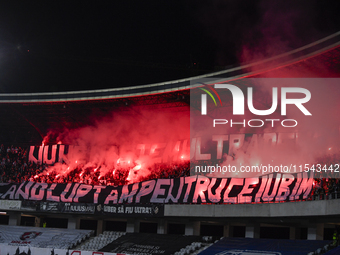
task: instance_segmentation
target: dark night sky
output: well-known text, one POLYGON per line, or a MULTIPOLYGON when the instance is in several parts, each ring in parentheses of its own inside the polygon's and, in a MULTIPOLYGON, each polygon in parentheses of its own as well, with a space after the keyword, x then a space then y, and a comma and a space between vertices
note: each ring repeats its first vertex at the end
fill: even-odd
POLYGON ((96 89, 138 85, 171 80, 211 72, 215 70, 290 50, 316 40, 340 30, 340 1, 317 1, 313 0, 299 1, 183 1, 92 1, 20 1, 1 1, 0 8, 0 93, 13 92, 33 92, 96 89), (255 54, 245 55, 245 50, 250 50, 255 54))

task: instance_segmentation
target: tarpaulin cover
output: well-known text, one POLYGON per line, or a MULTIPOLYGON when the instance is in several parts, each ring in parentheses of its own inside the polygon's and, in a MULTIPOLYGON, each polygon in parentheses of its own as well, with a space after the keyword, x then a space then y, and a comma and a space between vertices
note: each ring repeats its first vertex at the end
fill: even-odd
POLYGON ((325 255, 339 255, 340 253, 340 246, 336 248, 331 250, 324 254, 325 255))
POLYGON ((9 245, 18 246, 24 246, 44 248, 51 248, 66 249, 81 241, 91 234, 91 230, 69 229, 47 228, 30 227, 20 226, 14 226, 0 225, 0 243, 9 245))
MULTIPOLYGON (((16 246, 10 245, 6 245, 2 244, 1 247, 1 254, 6 255, 118 255, 114 253, 106 253, 100 252, 100 253, 92 251, 84 251, 64 249, 46 248, 41 248, 25 246, 18 245, 16 246)), ((119 255, 123 255, 125 254, 121 254, 119 255)))
POLYGON ((330 241, 308 240, 290 240, 264 239, 242 238, 224 238, 219 241, 211 246, 207 249, 200 253, 200 255, 209 255, 213 254, 224 255, 255 255, 259 254, 264 255, 305 255, 310 252, 314 251, 325 246, 325 245, 330 243, 330 241))
POLYGON ((100 251, 105 252, 119 253, 130 254, 163 254, 161 255, 173 254, 186 246, 191 244, 192 242, 199 241, 199 237, 195 236, 168 235, 155 234, 139 233, 127 233, 127 234, 114 241, 100 250, 100 251))

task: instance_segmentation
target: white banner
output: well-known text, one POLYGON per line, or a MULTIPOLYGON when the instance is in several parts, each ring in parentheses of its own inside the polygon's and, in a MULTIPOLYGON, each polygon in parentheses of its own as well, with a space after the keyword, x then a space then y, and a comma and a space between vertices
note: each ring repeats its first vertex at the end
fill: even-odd
POLYGON ((0 200, 0 209, 3 210, 20 210, 21 208, 21 203, 22 203, 21 201, 9 200, 0 200))

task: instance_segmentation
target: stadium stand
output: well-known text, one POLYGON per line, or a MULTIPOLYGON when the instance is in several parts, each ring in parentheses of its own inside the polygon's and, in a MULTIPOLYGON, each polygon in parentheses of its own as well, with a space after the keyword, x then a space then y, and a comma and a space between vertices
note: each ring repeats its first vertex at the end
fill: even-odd
MULTIPOLYGON (((149 254, 174 254, 178 255, 201 254, 256 254, 265 249, 267 254, 321 254, 328 251, 328 254, 337 254, 339 217, 340 179, 316 174, 307 197, 293 195, 285 200, 271 200, 267 197, 238 204, 238 199, 214 202, 204 201, 203 193, 198 193, 194 201, 192 192, 184 193, 175 204, 176 196, 170 192, 171 201, 164 202, 165 187, 179 186, 181 191, 185 185, 192 184, 203 187, 211 180, 196 177, 188 179, 190 167, 186 161, 174 164, 154 164, 150 174, 140 179, 128 180, 128 171, 123 167, 110 170, 107 176, 99 178, 101 171, 94 167, 88 168, 78 165, 62 177, 55 172, 45 171, 49 166, 45 163, 28 161, 28 145, 53 145, 58 142, 55 137, 50 136, 48 141, 42 141, 50 129, 75 128, 88 124, 90 113, 97 112, 101 116, 108 112, 128 106, 151 108, 159 110, 181 110, 188 111, 191 81, 205 78, 236 80, 242 85, 243 77, 285 77, 287 69, 295 71, 293 77, 305 77, 308 70, 312 70, 312 77, 319 76, 317 64, 324 63, 331 72, 321 72, 321 77, 338 77, 340 73, 340 32, 289 53, 257 63, 199 77, 163 83, 123 89, 57 93, 17 94, 0 94, 0 117, 3 121, 0 127, 0 151, 1 191, 0 209, 6 213, 0 216, 3 224, 1 252, 8 254, 71 254, 76 253, 84 255, 99 252, 103 254, 120 253, 133 254, 143 252, 149 254), (31 229, 20 226, 22 217, 33 218, 31 229), (135 199, 137 190, 141 201, 148 195, 158 202, 145 199, 146 203, 130 202, 135 199), (107 203, 97 201, 101 191, 109 198, 107 203), (50 223, 58 224, 66 219, 63 229, 50 227, 50 223), (118 202, 117 193, 124 194, 122 201, 118 202), (40 227, 50 218, 46 228, 40 227), (60 193, 56 194, 55 187, 60 188, 60 193), (17 237, 10 236, 18 232, 17 237), (335 239, 331 242, 335 231, 335 239)), ((339 163, 338 155, 332 155, 333 159, 325 158, 326 162, 339 163)), ((260 189, 255 183, 253 189, 260 189)))
MULTIPOLYGON (((76 182, 97 185, 124 185, 128 183, 128 177, 129 169, 120 168, 116 169, 111 169, 111 171, 102 178, 98 179, 100 175, 100 169, 95 174, 87 169, 87 172, 80 166, 76 166, 74 170, 70 171, 68 175, 58 178, 58 173, 54 172, 44 172, 47 166, 46 164, 35 163, 27 160, 27 150, 20 147, 8 146, 6 150, 3 144, 0 147, 1 162, 0 169, 0 182, 5 183, 9 182, 20 183, 27 181, 32 181, 46 183, 71 183, 76 182), (116 170, 115 175, 111 174, 116 170)), ((316 172, 312 193, 307 200, 321 200, 336 199, 340 198, 340 180, 335 178, 325 178, 316 172)), ((167 164, 156 164, 149 175, 133 181, 145 181, 154 179, 169 178, 176 178, 186 176, 190 176, 190 161, 184 161, 186 162, 167 164)), ((332 160, 332 162, 340 162, 337 158, 332 160)), ((212 165, 212 162, 206 162, 207 165, 212 165)))

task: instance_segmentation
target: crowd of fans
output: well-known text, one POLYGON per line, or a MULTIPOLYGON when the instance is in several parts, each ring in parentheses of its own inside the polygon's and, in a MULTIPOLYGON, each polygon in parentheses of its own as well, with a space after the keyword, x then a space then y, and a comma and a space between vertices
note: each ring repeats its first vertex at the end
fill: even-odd
MULTIPOLYGON (((67 174, 61 174, 53 170, 49 171, 49 165, 38 163, 28 161, 27 150, 20 147, 8 146, 0 145, 0 157, 1 161, 0 168, 0 182, 5 183, 13 182, 18 183, 25 181, 29 181, 49 183, 64 183, 75 182, 96 185, 115 185, 113 186, 123 185, 139 181, 144 181, 152 179, 165 178, 176 178, 190 175, 190 165, 189 161, 183 161, 179 163, 157 164, 148 167, 147 174, 138 176, 137 173, 140 170, 135 170, 131 167, 126 167, 118 166, 110 171, 101 171, 100 167, 94 168, 85 168, 79 165, 67 172, 67 174), (134 171, 138 178, 135 178, 134 171)), ((315 172, 315 176, 313 189, 311 193, 311 199, 325 199, 340 198, 340 179, 325 175, 325 173, 315 172)), ((332 159, 326 158, 327 162, 332 159)))
POLYGON ((322 178, 320 179, 315 179, 314 182, 313 189, 311 195, 311 199, 315 200, 319 200, 330 199, 340 198, 340 181, 339 179, 331 178, 322 178))
MULTIPOLYGON (((30 181, 48 183, 64 183, 75 182, 96 185, 112 185, 116 186, 141 181, 159 178, 173 178, 190 175, 190 165, 188 161, 184 161, 174 164, 155 164, 147 168, 146 174, 138 176, 137 174, 138 170, 133 170, 132 166, 117 166, 109 171, 101 171, 100 167, 90 167, 86 168, 82 165, 78 165, 72 169, 68 169, 67 174, 62 174, 53 170, 49 170, 49 166, 43 163, 28 161, 27 150, 20 147, 11 146, 6 148, 4 145, 0 145, 0 152, 1 163, 0 168, 0 182, 6 183, 11 182, 20 183, 24 181, 30 181)), ((67 168, 66 164, 63 168, 67 168)))
POLYGON ((12 146, 6 148, 3 144, 0 147, 0 156, 1 160, 0 169, 0 181, 4 183, 7 182, 20 182, 24 180, 29 180, 30 177, 35 175, 44 170, 45 166, 41 165, 36 165, 32 163, 27 161, 27 151, 20 147, 16 147, 12 146))
POLYGON ((336 198, 340 198, 340 172, 339 168, 340 160, 340 156, 337 152, 336 154, 331 154, 325 155, 316 159, 317 164, 313 165, 314 183, 310 198, 314 200, 332 199, 336 198))

